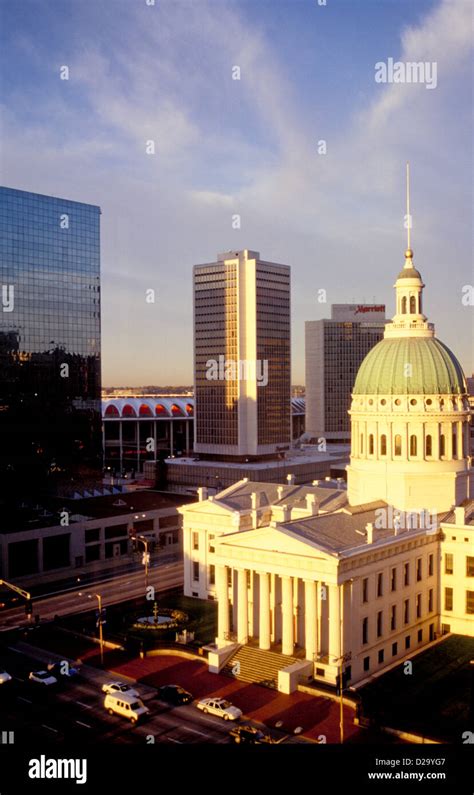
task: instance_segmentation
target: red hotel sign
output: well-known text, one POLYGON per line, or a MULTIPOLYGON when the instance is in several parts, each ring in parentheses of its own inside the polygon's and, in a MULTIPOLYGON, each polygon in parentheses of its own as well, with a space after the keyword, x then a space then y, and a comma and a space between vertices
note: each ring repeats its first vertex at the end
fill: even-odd
POLYGON ((379 313, 380 312, 385 312, 385 305, 358 305, 355 314, 362 313, 375 312, 379 313))

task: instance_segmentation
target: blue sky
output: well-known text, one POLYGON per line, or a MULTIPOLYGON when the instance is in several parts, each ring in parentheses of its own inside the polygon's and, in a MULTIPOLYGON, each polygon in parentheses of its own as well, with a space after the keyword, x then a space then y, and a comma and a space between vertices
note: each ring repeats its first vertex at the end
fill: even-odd
POLYGON ((220 250, 247 248, 260 251, 263 258, 292 265, 292 312, 293 382, 304 382, 304 321, 329 316, 331 303, 373 301, 386 303, 389 316, 393 313, 393 282, 404 261, 405 233, 403 228, 405 160, 411 160, 414 261, 425 279, 425 309, 440 338, 455 351, 468 374, 472 373, 472 308, 461 305, 462 287, 472 283, 472 3, 468 0, 328 0, 324 7, 315 0, 189 0, 155 0, 154 7, 141 0, 0 0, 1 24, 2 127, 1 180, 4 185, 101 205, 102 211, 103 384, 192 383, 192 264, 212 261, 220 250), (375 84, 375 63, 388 60, 437 62, 438 86, 431 91, 421 84, 375 84), (328 153, 319 156, 316 142, 325 139, 328 153), (232 229, 232 215, 241 214, 241 230, 232 229), (145 141, 155 140, 155 155, 146 154, 145 141), (327 305, 317 302, 319 288, 327 290, 327 305), (144 301, 148 288, 155 289, 155 304, 144 301), (59 69, 69 66, 69 81, 60 80, 59 69), (241 66, 241 80, 231 80, 234 65, 241 66))

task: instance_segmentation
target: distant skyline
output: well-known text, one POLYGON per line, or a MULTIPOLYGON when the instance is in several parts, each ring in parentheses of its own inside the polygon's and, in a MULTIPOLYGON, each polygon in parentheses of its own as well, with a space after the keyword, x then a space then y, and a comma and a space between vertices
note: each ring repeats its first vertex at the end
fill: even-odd
POLYGON ((304 321, 330 317, 331 303, 385 303, 388 317, 394 315, 394 281, 404 262, 405 162, 410 160, 414 262, 425 280, 425 312, 436 327, 437 336, 453 350, 469 377, 473 369, 473 307, 461 304, 463 286, 474 283, 472 267, 472 2, 466 0, 330 0, 322 7, 314 0, 158 0, 151 7, 143 0, 68 0, 0 0, 1 43, 0 68, 3 73, 1 183, 7 186, 99 205, 102 210, 102 385, 192 384, 192 265, 214 261, 219 251, 248 248, 259 251, 263 259, 292 266, 292 384, 304 384, 304 321), (375 82, 376 63, 393 61, 437 63, 437 85, 375 82), (146 290, 155 290, 155 303, 146 303, 146 290), (317 302, 320 289, 326 290, 327 304, 317 302), (241 229, 232 228, 234 215, 240 215, 241 229))

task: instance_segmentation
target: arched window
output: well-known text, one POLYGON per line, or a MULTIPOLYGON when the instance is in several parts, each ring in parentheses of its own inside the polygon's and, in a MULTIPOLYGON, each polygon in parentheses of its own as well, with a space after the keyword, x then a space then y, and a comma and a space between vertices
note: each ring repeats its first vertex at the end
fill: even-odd
POLYGON ((380 438, 380 454, 382 455, 386 455, 387 453, 387 438, 385 434, 382 434, 380 438))
POLYGON ((445 435, 443 434, 441 434, 440 439, 440 457, 444 457, 446 455, 445 446, 445 435))
POLYGON ((360 436, 360 453, 363 454, 364 450, 364 437, 362 433, 360 436))
POLYGON ((402 443, 401 436, 400 434, 396 434, 394 440, 394 455, 397 456, 401 456, 402 448, 402 443))
POLYGON ((416 435, 411 435, 410 438, 410 455, 412 456, 416 456, 417 454, 417 439, 416 435))
POLYGON ((452 437, 452 453, 453 457, 457 457, 457 435, 455 430, 453 430, 452 437))
POLYGON ((411 296, 410 299, 410 314, 415 314, 416 312, 416 300, 415 296, 411 296))
POLYGON ((371 434, 369 436, 369 454, 373 455, 374 453, 374 436, 375 435, 371 434))
POLYGON ((426 436, 425 445, 425 452, 426 456, 432 456, 432 438, 431 434, 426 436))
POLYGON ((105 416, 119 416, 119 412, 116 406, 112 404, 109 404, 106 408, 105 412, 105 416))
POLYGON ((402 299, 401 304, 401 308, 402 314, 406 314, 407 310, 407 299, 405 295, 402 299))

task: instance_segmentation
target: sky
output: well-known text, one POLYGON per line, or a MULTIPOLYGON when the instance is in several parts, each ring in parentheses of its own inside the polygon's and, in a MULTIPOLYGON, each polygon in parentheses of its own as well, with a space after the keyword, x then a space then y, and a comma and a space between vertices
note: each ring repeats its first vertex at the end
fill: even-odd
POLYGON ((417 266, 426 284, 424 309, 440 337, 456 354, 468 375, 473 371, 473 307, 462 303, 463 287, 473 284, 473 183, 472 0, 325 0, 205 0, 4 0, 0 0, 1 183, 6 186, 101 205, 102 357, 103 385, 192 384, 192 265, 216 260, 217 252, 247 248, 259 251, 263 259, 292 266, 292 382, 304 384, 304 322, 330 316, 330 303, 386 303, 389 318, 395 313, 393 283, 404 262, 405 162, 410 161, 413 264, 417 266), (436 87, 431 89, 424 83, 376 83, 376 62, 436 62, 436 87), (68 66, 69 80, 60 79, 62 66, 68 66), (155 290, 155 303, 145 300, 149 289, 155 290), (147 153, 147 141, 154 141, 154 153, 147 153), (328 303, 317 301, 325 289, 328 303), (239 214, 240 230, 232 221, 239 214))

